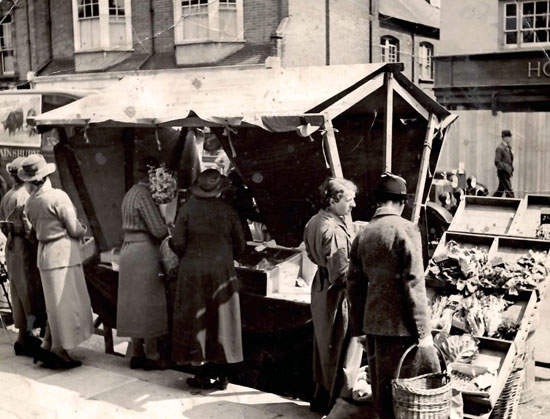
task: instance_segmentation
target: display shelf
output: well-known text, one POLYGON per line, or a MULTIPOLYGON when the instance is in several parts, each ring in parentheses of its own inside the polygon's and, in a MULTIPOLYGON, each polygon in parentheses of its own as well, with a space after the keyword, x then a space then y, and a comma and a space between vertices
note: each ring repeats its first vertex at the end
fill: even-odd
POLYGON ((471 233, 498 235, 505 235, 509 234, 509 230, 513 219, 521 203, 521 199, 470 196, 466 196, 461 202, 449 227, 448 231, 471 233))
POLYGON ((239 282, 239 287, 240 291, 253 293, 265 296, 270 296, 280 292, 282 278, 286 281, 298 278, 301 262, 302 253, 300 250, 278 247, 266 247, 257 243, 253 245, 248 244, 243 254, 236 265, 236 271, 239 282))
POLYGON ((531 238, 536 238, 536 229, 541 225, 541 213, 546 210, 550 210, 550 195, 542 195, 528 194, 523 199, 513 220, 509 230, 509 235, 531 238))

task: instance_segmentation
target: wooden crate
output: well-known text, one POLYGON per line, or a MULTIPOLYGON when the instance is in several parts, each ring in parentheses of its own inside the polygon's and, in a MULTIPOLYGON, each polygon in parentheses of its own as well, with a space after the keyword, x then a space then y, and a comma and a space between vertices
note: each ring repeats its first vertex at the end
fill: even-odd
POLYGON ((507 235, 513 220, 521 201, 521 199, 470 196, 466 196, 460 204, 449 227, 449 231, 483 234, 500 235, 507 235))
POLYGON ((247 248, 239 261, 239 266, 236 266, 236 271, 239 282, 240 291, 252 293, 267 296, 279 292, 280 282, 292 276, 294 280, 298 278, 299 271, 301 263, 302 252, 299 250, 275 247, 276 248, 266 248, 259 252, 254 250, 255 245, 248 245, 247 248), (267 268, 254 268, 262 259, 266 259, 271 262, 271 266, 267 268))
POLYGON ((530 250, 547 252, 550 251, 550 241, 534 239, 529 239, 510 237, 497 237, 495 245, 490 252, 490 258, 501 257, 506 262, 514 263, 521 256, 529 253, 530 250))
POLYGON ((550 210, 550 195, 540 195, 528 194, 523 199, 513 220, 509 230, 510 235, 523 237, 534 238, 536 237, 536 229, 541 225, 541 213, 545 210, 550 210))
MULTIPOLYGON (((447 244, 451 241, 455 241, 460 246, 468 249, 475 248, 486 250, 489 255, 495 242, 495 237, 487 235, 453 232, 447 231, 442 236, 432 256, 432 260, 444 255, 445 256, 447 244)), ((449 288, 448 286, 444 286, 437 280, 430 275, 429 270, 432 265, 431 261, 425 272, 426 284, 428 287, 439 288, 449 288)))
POLYGON ((498 372, 495 384, 487 391, 476 394, 463 394, 464 408, 464 413, 471 415, 482 415, 489 412, 494 406, 500 395, 508 377, 512 369, 516 353, 515 345, 511 342, 497 339, 487 338, 479 338, 479 356, 471 363, 474 365, 480 365, 486 367, 495 366, 498 372))

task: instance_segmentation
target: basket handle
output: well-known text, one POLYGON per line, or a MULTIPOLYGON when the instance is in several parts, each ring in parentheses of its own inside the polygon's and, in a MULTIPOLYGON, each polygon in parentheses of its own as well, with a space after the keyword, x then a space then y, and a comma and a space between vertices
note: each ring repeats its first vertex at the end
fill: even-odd
MULTIPOLYGON (((397 377, 395 378, 400 378, 400 375, 403 363, 406 357, 409 353, 411 351, 416 347, 419 345, 415 343, 414 343, 404 352, 400 359, 397 370, 397 377)), ((433 347, 436 349, 438 354, 443 361, 444 369, 445 372, 447 369, 447 364, 445 360, 445 358, 441 350, 438 346, 434 344, 433 347)))

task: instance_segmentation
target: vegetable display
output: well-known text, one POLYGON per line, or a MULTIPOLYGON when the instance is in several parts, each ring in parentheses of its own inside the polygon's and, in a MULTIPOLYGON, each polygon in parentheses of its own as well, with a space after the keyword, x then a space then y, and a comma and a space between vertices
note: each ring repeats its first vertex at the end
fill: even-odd
POLYGON ((434 339, 434 343, 441 351, 447 363, 448 364, 456 362, 465 363, 471 363, 473 359, 477 356, 479 351, 478 344, 478 340, 472 336, 467 334, 461 335, 451 335, 445 332, 440 332, 435 335, 434 339))

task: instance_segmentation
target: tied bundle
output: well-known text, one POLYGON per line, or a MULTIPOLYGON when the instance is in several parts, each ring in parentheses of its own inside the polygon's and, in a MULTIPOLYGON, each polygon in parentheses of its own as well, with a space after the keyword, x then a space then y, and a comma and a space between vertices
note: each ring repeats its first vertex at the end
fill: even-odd
POLYGON ((177 187, 177 182, 174 174, 167 170, 163 162, 158 168, 153 167, 149 169, 148 173, 149 177, 149 188, 153 198, 157 204, 166 204, 172 201, 176 197, 177 187))

